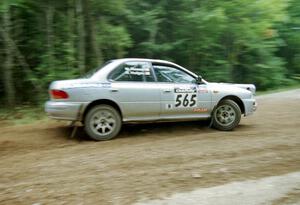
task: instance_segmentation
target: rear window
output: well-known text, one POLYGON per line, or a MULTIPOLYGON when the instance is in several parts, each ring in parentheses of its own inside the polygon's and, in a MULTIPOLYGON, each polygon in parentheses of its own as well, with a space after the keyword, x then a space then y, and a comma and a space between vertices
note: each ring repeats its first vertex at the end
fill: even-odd
POLYGON ((142 82, 147 81, 151 82, 154 81, 153 72, 152 74, 151 65, 149 62, 126 62, 117 67, 115 70, 113 70, 109 77, 110 80, 117 81, 123 81, 142 82))

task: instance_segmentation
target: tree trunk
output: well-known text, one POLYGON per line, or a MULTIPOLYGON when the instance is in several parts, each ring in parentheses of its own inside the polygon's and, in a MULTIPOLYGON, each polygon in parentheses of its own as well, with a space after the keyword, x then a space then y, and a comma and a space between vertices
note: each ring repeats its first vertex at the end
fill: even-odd
POLYGON ((93 53, 94 53, 95 61, 97 64, 97 66, 100 66, 101 65, 103 60, 102 58, 102 54, 101 50, 97 41, 97 31, 96 26, 93 19, 92 18, 91 16, 91 42, 93 53))
POLYGON ((6 95, 7 101, 8 106, 14 106, 16 102, 15 97, 15 89, 13 81, 13 66, 14 68, 13 61, 13 55, 12 46, 10 42, 11 36, 10 38, 11 32, 11 26, 10 11, 9 6, 7 6, 7 10, 3 11, 3 26, 4 30, 3 35, 3 41, 5 53, 4 72, 3 74, 4 78, 4 87, 6 95))
POLYGON ((75 28, 74 30, 75 24, 74 19, 75 17, 74 12, 75 4, 75 0, 69 0, 68 3, 68 26, 67 30, 68 34, 68 42, 67 46, 68 54, 67 61, 68 59, 67 66, 69 70, 70 70, 74 69, 74 65, 76 57, 75 56, 75 33, 74 35, 75 28))
POLYGON ((52 1, 50 0, 47 1, 46 12, 46 24, 47 42, 47 59, 48 69, 54 69, 54 37, 53 30, 54 12, 54 5, 52 1))
POLYGON ((76 5, 77 21, 77 25, 78 43, 78 67, 81 74, 83 74, 85 71, 86 62, 85 64, 86 57, 85 48, 85 25, 83 13, 83 1, 85 0, 76 0, 76 5))
MULTIPOLYGON (((158 32, 158 28, 159 20, 154 20, 154 21, 151 25, 150 23, 150 28, 152 28, 148 31, 150 32, 149 35, 149 40, 148 40, 151 45, 156 45, 156 37, 158 32)), ((147 57, 149 58, 153 58, 154 57, 154 53, 152 49, 150 50, 148 49, 147 57)))
POLYGON ((89 62, 90 64, 88 65, 93 67, 95 66, 99 66, 102 62, 102 54, 97 41, 97 28, 96 26, 94 17, 90 11, 93 10, 90 8, 89 1, 85 1, 84 12, 84 16, 86 20, 86 25, 85 25, 87 33, 87 41, 88 39, 87 47, 90 48, 91 52, 88 57, 86 58, 90 60, 89 62))

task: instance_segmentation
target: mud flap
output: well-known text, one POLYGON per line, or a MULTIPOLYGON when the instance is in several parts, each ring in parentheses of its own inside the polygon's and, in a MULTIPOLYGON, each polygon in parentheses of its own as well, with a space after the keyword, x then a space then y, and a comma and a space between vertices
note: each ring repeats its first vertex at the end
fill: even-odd
POLYGON ((76 117, 77 121, 76 121, 76 120, 71 122, 69 126, 72 127, 73 127, 70 137, 70 138, 74 138, 74 136, 75 136, 79 126, 76 122, 77 122, 78 122, 78 119, 79 121, 82 113, 83 105, 81 105, 77 114, 77 117, 76 117))
POLYGON ((68 126, 73 127, 70 137, 70 138, 74 138, 75 135, 77 131, 78 127, 76 124, 76 121, 72 121, 70 125, 68 126))
POLYGON ((214 106, 214 107, 211 113, 211 117, 209 127, 212 128, 213 126, 214 119, 213 118, 214 112, 217 106, 214 106))

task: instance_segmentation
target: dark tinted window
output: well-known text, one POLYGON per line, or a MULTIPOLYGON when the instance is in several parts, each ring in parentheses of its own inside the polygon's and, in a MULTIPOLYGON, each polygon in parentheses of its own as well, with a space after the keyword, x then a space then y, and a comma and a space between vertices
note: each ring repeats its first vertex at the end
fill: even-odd
POLYGON ((109 79, 116 81, 134 81, 136 82, 151 81, 149 82, 154 81, 153 75, 151 69, 151 64, 147 62, 127 62, 117 67, 110 75, 109 79))
POLYGON ((177 68, 166 65, 157 65, 153 64, 153 68, 158 82, 165 82, 184 83, 194 83, 196 82, 195 78, 181 70, 177 68))

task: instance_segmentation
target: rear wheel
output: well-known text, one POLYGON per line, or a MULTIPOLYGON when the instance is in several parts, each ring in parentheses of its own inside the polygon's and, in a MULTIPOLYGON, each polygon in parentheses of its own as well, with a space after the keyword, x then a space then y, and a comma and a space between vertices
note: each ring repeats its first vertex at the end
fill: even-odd
POLYGON ((93 139, 98 141, 109 140, 117 136, 121 128, 122 124, 121 116, 117 110, 111 106, 107 105, 97 105, 89 110, 84 120, 84 127, 87 134, 93 139))
POLYGON ((241 117, 241 111, 238 105, 234 101, 227 99, 226 100, 222 100, 217 106, 213 113, 213 127, 214 127, 219 130, 226 131, 232 130, 233 129, 239 124, 241 117))

